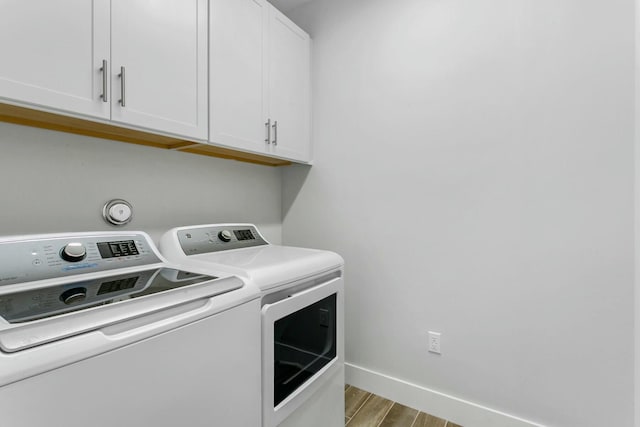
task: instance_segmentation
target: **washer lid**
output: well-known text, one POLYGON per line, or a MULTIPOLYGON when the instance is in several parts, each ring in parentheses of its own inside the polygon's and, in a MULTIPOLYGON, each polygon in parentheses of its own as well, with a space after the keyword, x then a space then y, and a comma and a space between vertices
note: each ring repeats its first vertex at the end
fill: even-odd
POLYGON ((123 274, 109 275, 89 280, 72 281, 57 285, 0 295, 0 316, 10 323, 20 323, 47 318, 67 313, 138 298, 216 279, 216 277, 167 268, 155 268, 123 274))
POLYGON ((0 314, 7 322, 4 330, 0 330, 0 348, 7 352, 14 352, 101 328, 150 313, 157 312, 193 301, 206 299, 242 288, 245 284, 236 277, 217 278, 168 268, 158 268, 124 274, 104 276, 92 280, 68 282, 64 284, 0 295, 0 314))

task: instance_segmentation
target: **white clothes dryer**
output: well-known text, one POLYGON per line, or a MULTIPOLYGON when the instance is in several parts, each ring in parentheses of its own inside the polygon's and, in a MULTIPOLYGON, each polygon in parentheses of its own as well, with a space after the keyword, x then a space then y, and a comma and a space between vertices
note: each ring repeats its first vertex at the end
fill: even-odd
POLYGON ((261 424, 260 293, 238 278, 212 268, 183 270, 165 261, 145 233, 92 232, 9 237, 0 239, 0 410, 2 426, 21 427, 55 426, 76 427, 127 427, 224 426, 247 427, 261 424))
POLYGON ((253 286, 261 293, 262 331, 262 427, 336 427, 344 425, 344 388, 343 259, 334 252, 269 244, 253 224, 210 224, 175 228, 164 234, 160 241, 160 250, 167 258, 181 266, 227 272, 242 277, 249 286, 253 286))

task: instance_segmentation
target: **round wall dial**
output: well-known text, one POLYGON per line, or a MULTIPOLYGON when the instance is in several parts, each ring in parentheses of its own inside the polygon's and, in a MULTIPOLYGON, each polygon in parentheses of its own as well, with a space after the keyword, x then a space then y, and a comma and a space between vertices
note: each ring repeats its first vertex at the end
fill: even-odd
POLYGON ((103 218, 109 223, 113 225, 119 226, 124 225, 128 223, 132 220, 132 208, 131 204, 124 200, 120 199, 115 199, 106 203, 103 208, 103 218))

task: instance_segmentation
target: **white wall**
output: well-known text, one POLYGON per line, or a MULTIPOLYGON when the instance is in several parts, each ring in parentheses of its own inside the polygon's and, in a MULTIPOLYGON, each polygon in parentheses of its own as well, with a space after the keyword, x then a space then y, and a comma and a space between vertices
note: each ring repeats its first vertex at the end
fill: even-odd
POLYGON ((0 235, 100 230, 116 230, 103 220, 101 214, 104 203, 113 198, 123 198, 133 205, 134 217, 131 223, 119 229, 148 231, 156 241, 162 233, 174 226, 220 222, 255 222, 271 241, 279 242, 281 238, 281 169, 164 150, 8 124, 0 122, 0 235))
MULTIPOLYGON (((640 262, 635 261, 635 266, 635 372, 635 427, 640 427, 640 262)), ((640 139, 640 120, 636 119, 635 122, 635 185, 635 240, 636 256, 640 247, 640 139)), ((635 20, 636 41, 635 62, 635 75, 640 77, 640 24, 640 0, 635 0, 636 9, 635 20)), ((640 108, 640 85, 636 76, 636 89, 635 110, 636 116, 640 108)))
MULTIPOLYGON (((320 0, 294 10, 292 15, 314 38, 313 66, 315 167, 298 166, 283 171, 283 242, 335 250, 346 258, 346 359, 352 367, 435 391, 538 423, 555 426, 629 426, 633 425, 634 227, 634 6, 631 0, 349 0, 320 0), (442 356, 426 353, 426 331, 442 332, 442 356)), ((458 418, 445 407, 426 403, 424 409, 471 426, 491 423, 458 418)))

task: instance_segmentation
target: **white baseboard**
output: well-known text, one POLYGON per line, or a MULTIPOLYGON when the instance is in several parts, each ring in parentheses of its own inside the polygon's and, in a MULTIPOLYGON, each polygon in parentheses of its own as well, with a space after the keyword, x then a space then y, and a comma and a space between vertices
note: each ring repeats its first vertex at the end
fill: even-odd
POLYGON ((360 367, 349 363, 345 363, 345 379, 347 383, 375 394, 402 404, 451 421, 466 427, 544 427, 540 424, 536 423, 442 393, 414 384, 360 367))

